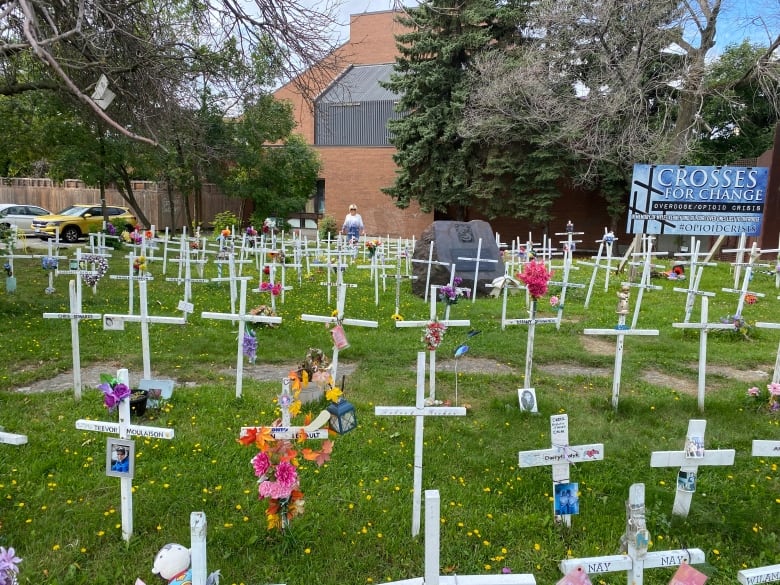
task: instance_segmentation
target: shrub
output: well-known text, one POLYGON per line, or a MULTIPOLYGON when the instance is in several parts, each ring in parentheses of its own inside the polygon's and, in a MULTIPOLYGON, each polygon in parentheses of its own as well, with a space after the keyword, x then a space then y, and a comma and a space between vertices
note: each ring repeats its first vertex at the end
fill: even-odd
POLYGON ((214 217, 213 224, 214 233, 219 234, 223 229, 238 230, 240 229, 241 223, 236 214, 231 211, 224 211, 219 213, 214 217))
POLYGON ((320 239, 335 239, 338 234, 338 225, 336 219, 329 215, 325 215, 318 221, 318 228, 320 239))

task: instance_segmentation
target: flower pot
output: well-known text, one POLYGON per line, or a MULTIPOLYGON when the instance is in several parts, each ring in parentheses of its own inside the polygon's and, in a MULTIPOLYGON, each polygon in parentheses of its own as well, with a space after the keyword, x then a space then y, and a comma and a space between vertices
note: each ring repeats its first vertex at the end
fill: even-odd
POLYGON ((148 396, 146 391, 134 390, 130 397, 130 407, 131 415, 139 416, 143 416, 145 413, 147 405, 148 396))

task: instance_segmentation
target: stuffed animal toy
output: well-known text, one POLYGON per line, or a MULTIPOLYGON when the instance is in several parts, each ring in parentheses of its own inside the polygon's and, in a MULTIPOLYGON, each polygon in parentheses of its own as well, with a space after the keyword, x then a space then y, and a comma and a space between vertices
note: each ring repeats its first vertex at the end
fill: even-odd
MULTIPOLYGON (((157 575, 169 585, 191 585, 192 581, 191 554, 190 549, 176 543, 169 543, 162 547, 155 557, 152 569, 152 573, 157 575)), ((207 576, 206 585, 219 585, 220 571, 215 571, 207 576)), ((146 585, 141 579, 137 579, 135 585, 146 585)))
POLYGON ((170 585, 187 585, 191 584, 192 578, 190 550, 182 545, 174 543, 168 543, 160 550, 155 557, 152 569, 152 573, 157 575, 166 581, 170 585))

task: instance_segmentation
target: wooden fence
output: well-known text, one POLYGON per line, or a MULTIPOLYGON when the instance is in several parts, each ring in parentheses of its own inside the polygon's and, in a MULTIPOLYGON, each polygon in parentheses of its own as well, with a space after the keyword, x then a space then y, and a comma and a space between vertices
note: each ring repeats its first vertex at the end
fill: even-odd
MULTIPOLYGON (((76 180, 66 180, 61 183, 56 183, 49 179, 41 178, 8 178, 0 180, 0 203, 30 204, 40 206, 55 213, 73 204, 100 204, 100 193, 98 188, 87 187, 83 182, 76 180)), ((164 184, 147 181, 136 181, 131 184, 139 206, 153 226, 159 229, 179 230, 187 223, 182 195, 175 192, 170 202, 164 184)), ((239 217, 247 217, 244 211, 245 200, 227 197, 219 191, 215 185, 209 184, 203 186, 202 207, 202 225, 209 228, 216 214, 225 211, 231 211, 239 217)), ((106 202, 110 205, 129 206, 117 190, 112 186, 106 189, 106 202)), ((191 217, 195 216, 191 207, 191 217)))

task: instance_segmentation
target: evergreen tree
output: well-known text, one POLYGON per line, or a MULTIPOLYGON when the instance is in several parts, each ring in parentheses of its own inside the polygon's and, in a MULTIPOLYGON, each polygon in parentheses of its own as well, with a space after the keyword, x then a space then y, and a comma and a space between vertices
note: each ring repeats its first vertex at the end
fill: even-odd
POLYGON ((468 95, 468 73, 475 55, 483 51, 497 49, 509 42, 518 42, 517 15, 520 3, 489 0, 430 0, 410 9, 398 21, 410 30, 397 36, 399 53, 394 74, 386 87, 401 95, 398 108, 406 116, 389 122, 392 143, 397 149, 394 159, 399 169, 393 186, 384 190, 402 209, 415 199, 425 211, 448 211, 459 219, 465 219, 467 209, 475 203, 473 190, 487 157, 480 142, 463 137, 458 130, 468 95))

